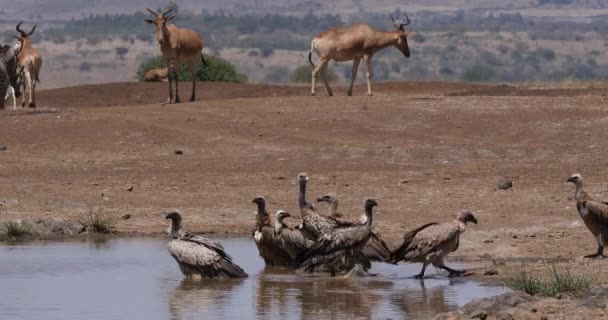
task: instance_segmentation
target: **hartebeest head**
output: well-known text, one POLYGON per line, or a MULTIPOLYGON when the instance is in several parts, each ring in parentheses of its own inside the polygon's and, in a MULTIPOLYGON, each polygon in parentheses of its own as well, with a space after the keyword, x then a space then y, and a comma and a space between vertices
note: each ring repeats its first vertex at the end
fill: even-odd
POLYGON ((404 13, 405 21, 400 20, 396 20, 391 14, 391 18, 396 29, 396 31, 400 33, 398 40, 395 46, 398 49, 403 53, 405 57, 410 57, 410 52, 408 43, 407 39, 412 33, 405 30, 405 26, 406 26, 412 23, 408 16, 404 13))
POLYGON ((155 35, 159 43, 163 44, 169 32, 167 28, 167 23, 176 17, 173 15, 167 16, 175 7, 175 3, 171 2, 168 8, 161 12, 156 12, 148 8, 147 9, 151 14, 155 16, 155 19, 146 19, 145 21, 151 24, 155 24, 155 35))
POLYGON ((22 21, 18 23, 16 27, 16 31, 19 32, 19 35, 14 37, 21 43, 21 48, 26 48, 31 47, 31 41, 29 40, 29 36, 31 36, 34 32, 37 26, 38 25, 34 25, 34 27, 30 30, 32 31, 26 32, 24 31, 20 28, 23 22, 24 21, 22 21))

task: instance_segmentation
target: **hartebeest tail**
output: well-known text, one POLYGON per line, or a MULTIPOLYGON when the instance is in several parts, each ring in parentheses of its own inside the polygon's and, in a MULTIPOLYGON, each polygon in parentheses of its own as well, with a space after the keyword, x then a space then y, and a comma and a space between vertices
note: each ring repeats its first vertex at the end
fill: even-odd
POLYGON ((410 52, 407 39, 412 34, 403 28, 411 23, 410 19, 405 15, 406 21, 395 20, 391 15, 396 30, 387 32, 376 31, 366 24, 362 24, 346 27, 331 29, 320 33, 312 40, 311 47, 309 54, 309 62, 313 65, 311 94, 315 96, 316 84, 316 76, 320 72, 329 95, 332 96, 333 94, 327 80, 326 71, 328 63, 332 60, 337 61, 346 61, 353 60, 352 76, 350 85, 347 94, 352 96, 352 89, 353 85, 361 58, 365 59, 366 65, 366 71, 368 90, 368 95, 372 96, 371 83, 371 59, 375 53, 389 46, 393 46, 400 50, 406 58, 410 56, 410 52), (315 51, 319 57, 319 61, 315 65, 312 61, 312 52, 315 51))

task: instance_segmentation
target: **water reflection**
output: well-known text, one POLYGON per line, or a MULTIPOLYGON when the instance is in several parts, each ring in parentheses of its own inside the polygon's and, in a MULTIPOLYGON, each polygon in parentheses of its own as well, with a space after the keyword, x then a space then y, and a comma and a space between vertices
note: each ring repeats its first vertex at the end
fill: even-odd
POLYGON ((226 308, 230 305, 230 301, 234 296, 234 291, 243 285, 244 279, 213 279, 205 281, 201 281, 196 279, 183 279, 178 286, 174 288, 169 299, 169 310, 172 320, 178 320, 192 318, 196 318, 197 315, 205 315, 208 317, 219 317, 227 313, 226 308))
POLYGON ((225 239, 221 241, 236 263, 242 266, 250 275, 248 279, 184 280, 175 262, 167 252, 166 240, 143 239, 111 239, 105 242, 85 241, 33 243, 0 247, 0 319, 90 319, 117 319, 136 314, 141 319, 277 319, 428 319, 441 312, 451 311, 473 299, 504 293, 502 287, 487 287, 466 279, 448 279, 441 275, 422 281, 408 278, 419 271, 419 265, 398 265, 374 264, 373 271, 379 276, 366 278, 318 277, 297 274, 292 270, 276 268, 265 268, 252 241, 248 239, 225 239))

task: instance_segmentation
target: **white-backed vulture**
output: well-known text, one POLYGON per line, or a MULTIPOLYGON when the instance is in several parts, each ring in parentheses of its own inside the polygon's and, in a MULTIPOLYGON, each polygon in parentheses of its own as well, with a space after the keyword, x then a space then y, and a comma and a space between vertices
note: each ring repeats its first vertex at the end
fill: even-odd
POLYGON ((274 230, 274 235, 282 249, 288 252, 294 264, 298 255, 309 249, 315 242, 306 238, 300 229, 291 228, 286 224, 285 219, 292 216, 289 213, 283 210, 278 210, 276 214, 274 230))
POLYGON ((256 228, 252 234, 260 255, 267 266, 294 266, 295 262, 294 258, 283 248, 281 244, 275 236, 274 228, 270 220, 270 216, 266 210, 266 199, 262 196, 257 196, 253 201, 258 207, 256 228))
POLYGON ((396 263, 400 261, 424 263, 421 272, 414 278, 423 278, 427 266, 430 263, 437 268, 443 269, 449 272, 451 276, 464 274, 465 270, 454 270, 444 265, 444 257, 458 249, 459 245, 459 237, 465 231, 467 222, 472 222, 477 224, 477 220, 470 211, 464 210, 458 213, 456 221, 444 223, 433 223, 427 224, 409 232, 404 235, 404 240, 401 246, 391 253, 390 261, 396 263))
MULTIPOLYGON (((372 229, 372 236, 369 241, 362 250, 362 252, 366 257, 372 261, 381 262, 386 262, 389 258, 391 252, 387 244, 381 237, 379 231, 372 229)), ((344 217, 337 212, 338 206, 338 198, 334 195, 329 194, 317 198, 317 202, 325 202, 329 203, 329 214, 331 218, 338 219, 344 217)), ((364 213, 359 219, 358 223, 352 223, 352 225, 363 225, 367 224, 367 215, 364 213)), ((342 220, 339 221, 343 223, 349 223, 342 220)))
POLYGON ((585 258, 607 258, 604 254, 604 247, 608 245, 608 203, 594 200, 583 188, 583 177, 579 174, 572 174, 566 181, 575 184, 575 197, 577 209, 582 219, 587 227, 592 233, 598 244, 598 248, 596 253, 585 256, 585 258))
POLYGON ((246 272, 236 264, 232 262, 232 258, 225 252, 223 246, 218 242, 214 242, 199 235, 191 234, 183 231, 181 222, 182 220, 181 213, 175 209, 165 213, 165 219, 171 220, 171 239, 168 245, 169 252, 177 262, 183 274, 187 277, 199 276, 203 278, 243 278, 248 276, 246 272))
POLYGON ((364 204, 367 221, 366 225, 360 225, 336 227, 328 233, 323 234, 315 243, 311 248, 298 257, 298 261, 300 264, 300 269, 306 272, 315 272, 326 271, 334 275, 339 272, 351 270, 357 264, 361 265, 364 271, 368 271, 371 266, 369 259, 361 252, 372 236, 371 226, 373 219, 373 208, 377 206, 377 201, 368 197, 364 204))

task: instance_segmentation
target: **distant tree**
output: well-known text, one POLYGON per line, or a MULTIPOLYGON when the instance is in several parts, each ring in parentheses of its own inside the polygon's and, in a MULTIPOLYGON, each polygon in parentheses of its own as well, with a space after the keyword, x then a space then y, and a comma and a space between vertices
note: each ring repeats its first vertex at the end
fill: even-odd
POLYGON ((270 83, 283 83, 288 82, 289 78, 289 72, 288 68, 280 66, 273 66, 268 68, 268 71, 265 77, 265 82, 270 83))
POLYGON ((416 33, 410 38, 415 42, 420 43, 424 43, 426 40, 426 38, 421 34, 416 33))
POLYGON ((124 47, 119 47, 115 48, 116 55, 118 55, 121 60, 124 60, 125 58, 125 56, 128 52, 129 51, 128 48, 124 47))
POLYGON ((79 69, 82 72, 90 72, 92 68, 91 64, 85 61, 80 64, 79 69))

